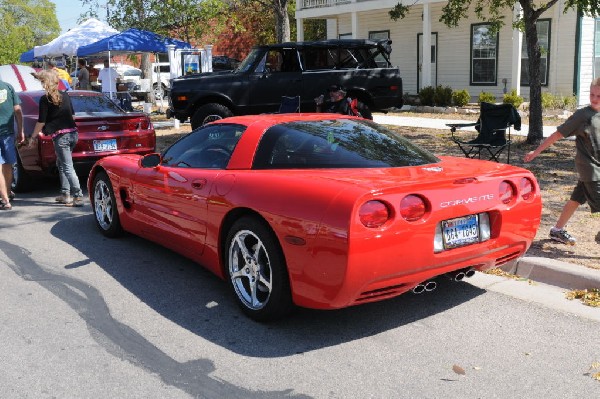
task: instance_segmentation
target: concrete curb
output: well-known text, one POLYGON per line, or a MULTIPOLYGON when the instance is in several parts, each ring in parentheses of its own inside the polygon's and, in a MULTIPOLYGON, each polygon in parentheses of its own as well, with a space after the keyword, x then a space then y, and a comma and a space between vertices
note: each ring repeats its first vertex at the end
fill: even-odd
POLYGON ((539 257, 530 257, 524 256, 516 262, 507 264, 500 268, 509 273, 513 274, 539 282, 567 289, 600 289, 600 270, 595 270, 582 266, 547 258, 539 257))

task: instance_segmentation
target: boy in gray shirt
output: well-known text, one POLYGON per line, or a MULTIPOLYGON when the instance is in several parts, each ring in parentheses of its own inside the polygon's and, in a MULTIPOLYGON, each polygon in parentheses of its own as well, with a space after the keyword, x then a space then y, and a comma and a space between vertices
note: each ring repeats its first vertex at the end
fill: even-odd
POLYGON ((578 181, 569 200, 565 205, 555 225, 550 232, 550 238, 558 242, 570 245, 576 245, 576 239, 564 229, 568 221, 580 205, 588 203, 592 213, 600 212, 600 112, 600 78, 595 78, 592 83, 590 89, 590 105, 578 110, 561 125, 557 127, 557 131, 547 138, 534 150, 526 154, 524 158, 525 163, 531 161, 552 144, 562 138, 576 136, 576 149, 575 162, 578 175, 578 181))

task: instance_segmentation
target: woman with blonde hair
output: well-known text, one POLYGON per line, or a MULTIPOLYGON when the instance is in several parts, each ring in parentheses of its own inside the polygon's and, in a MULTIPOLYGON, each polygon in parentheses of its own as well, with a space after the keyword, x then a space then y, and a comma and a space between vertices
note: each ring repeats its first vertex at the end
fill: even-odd
POLYGON ((56 201, 67 206, 83 206, 83 196, 78 177, 75 172, 72 157, 73 150, 78 140, 78 133, 73 116, 74 112, 71 101, 67 93, 58 90, 59 76, 55 71, 45 70, 33 75, 42 83, 46 94, 40 98, 39 109, 39 116, 31 137, 31 145, 37 140, 38 136, 46 135, 51 136, 55 150, 61 186, 61 195, 56 197, 56 201))

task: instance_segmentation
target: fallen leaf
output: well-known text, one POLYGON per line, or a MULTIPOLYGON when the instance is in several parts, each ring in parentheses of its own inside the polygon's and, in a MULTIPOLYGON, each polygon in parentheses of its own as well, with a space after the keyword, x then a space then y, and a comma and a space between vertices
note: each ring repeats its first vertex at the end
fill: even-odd
POLYGON ((453 365, 452 369, 455 373, 460 375, 464 375, 466 374, 465 370, 461 367, 457 365, 453 365))

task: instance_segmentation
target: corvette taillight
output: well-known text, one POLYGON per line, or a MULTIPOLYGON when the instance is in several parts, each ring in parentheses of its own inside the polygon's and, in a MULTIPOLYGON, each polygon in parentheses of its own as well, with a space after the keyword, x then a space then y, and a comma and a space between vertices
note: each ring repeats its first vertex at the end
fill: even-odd
POLYGON ((425 201, 420 196, 414 195, 408 195, 401 200, 400 207, 400 213, 402 217, 406 220, 410 222, 416 221, 422 218, 426 214, 427 210, 427 205, 425 201))
POLYGON ((359 217, 361 222, 365 227, 372 228, 376 228, 380 227, 388 221, 390 217, 390 213, 388 208, 386 204, 380 201, 372 200, 362 205, 359 210, 359 217))
POLYGON ((515 190, 513 186, 513 185, 506 181, 504 181, 500 183, 499 190, 499 197, 502 203, 504 204, 508 204, 512 202, 514 198, 515 194, 515 190))
POLYGON ((528 178, 522 178, 520 182, 520 194, 523 199, 523 200, 527 201, 533 198, 535 193, 534 185, 532 181, 528 178))

